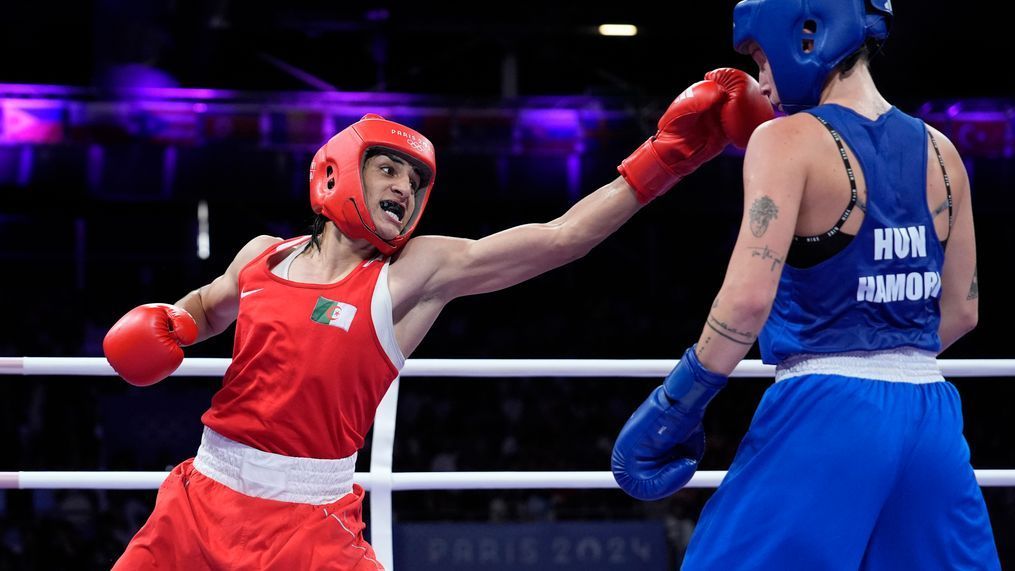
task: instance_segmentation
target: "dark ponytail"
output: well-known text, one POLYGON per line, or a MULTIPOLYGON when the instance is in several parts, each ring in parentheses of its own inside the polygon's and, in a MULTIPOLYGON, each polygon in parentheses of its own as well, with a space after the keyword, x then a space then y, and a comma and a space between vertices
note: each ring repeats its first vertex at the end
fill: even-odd
POLYGON ((328 218, 323 215, 324 214, 317 213, 311 223, 310 228, 311 239, 310 240, 310 247, 315 248, 319 251, 321 250, 321 240, 328 218))

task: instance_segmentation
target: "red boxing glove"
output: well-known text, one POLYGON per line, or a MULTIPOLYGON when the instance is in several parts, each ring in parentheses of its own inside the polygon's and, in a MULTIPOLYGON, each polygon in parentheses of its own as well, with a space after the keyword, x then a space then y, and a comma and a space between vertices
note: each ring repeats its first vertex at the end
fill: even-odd
POLYGON ((643 144, 618 166, 618 170, 635 192, 640 203, 644 204, 663 194, 677 182, 720 153, 729 142, 723 133, 719 121, 719 108, 727 96, 714 80, 705 80, 692 85, 678 96, 659 120, 657 133, 643 144))
POLYGON ((103 350, 106 358, 116 372, 129 383, 136 386, 148 386, 164 379, 177 369, 183 360, 184 354, 180 346, 195 342, 198 335, 198 327, 193 317, 185 309, 167 304, 147 304, 136 307, 123 316, 107 333, 103 342, 103 350))
POLYGON ((722 68, 706 73, 705 80, 692 85, 677 97, 659 121, 657 133, 642 145, 617 168, 620 173, 634 190, 640 203, 644 204, 664 193, 680 180, 717 155, 731 142, 743 149, 756 127, 774 116, 771 104, 762 94, 756 80, 744 72, 730 68, 722 68))
POLYGON ((720 110, 720 119, 722 130, 735 146, 745 149, 751 135, 758 126, 774 117, 774 112, 771 102, 761 92, 758 82, 749 74, 733 68, 722 68, 706 73, 705 78, 716 82, 726 95, 726 100, 720 110))

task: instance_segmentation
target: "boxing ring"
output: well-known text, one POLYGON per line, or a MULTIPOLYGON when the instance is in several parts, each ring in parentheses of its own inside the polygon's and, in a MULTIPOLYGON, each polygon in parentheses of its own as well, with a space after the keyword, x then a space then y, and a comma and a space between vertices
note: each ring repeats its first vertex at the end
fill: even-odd
MULTIPOLYGON (((379 559, 389 571, 393 571, 392 491, 429 490, 526 489, 617 489, 612 473, 606 471, 552 472, 396 472, 392 470, 398 396, 401 379, 396 379, 378 407, 375 418, 369 472, 357 472, 354 480, 370 492, 370 525, 371 543, 379 559)), ((675 366, 677 360, 431 359, 409 359, 402 371, 401 378, 436 377, 474 378, 544 377, 563 378, 612 378, 649 377, 661 379, 675 366)), ((85 471, 0 471, 0 489, 157 489, 169 472, 85 471)), ((23 357, 19 358, 0 358, 0 375, 65 376, 116 376, 104 358, 61 358, 23 357)), ((948 378, 975 377, 1015 377, 1015 359, 954 359, 938 361, 942 372, 948 378)), ((185 359, 173 376, 204 377, 222 377, 230 359, 185 359)), ((982 487, 1015 487, 1015 469, 974 471, 982 487)), ((744 360, 730 377, 762 379, 774 377, 774 366, 764 365, 756 360, 744 360)), ((716 488, 725 475, 725 471, 699 471, 686 486, 694 488, 716 488)))

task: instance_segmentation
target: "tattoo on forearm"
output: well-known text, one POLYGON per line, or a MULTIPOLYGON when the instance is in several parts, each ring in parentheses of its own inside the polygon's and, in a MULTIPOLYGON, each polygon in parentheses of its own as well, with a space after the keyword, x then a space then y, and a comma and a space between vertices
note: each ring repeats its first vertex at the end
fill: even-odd
POLYGON ((723 337, 739 344, 748 345, 752 345, 756 337, 752 332, 742 332, 724 322, 719 320, 710 314, 706 324, 718 334, 723 337))
POLYGON ((762 261, 771 260, 771 266, 770 271, 775 271, 778 266, 783 264, 784 262, 783 258, 777 253, 769 249, 767 245, 763 247, 748 247, 748 249, 752 251, 752 257, 758 257, 762 259, 762 261))
POLYGON ((756 237, 760 237, 765 234, 771 221, 778 217, 778 208, 772 199, 766 195, 756 199, 749 210, 750 226, 752 234, 756 237))
POLYGON ((967 301, 969 300, 978 299, 978 286, 977 269, 974 268, 974 273, 969 291, 967 295, 967 301))

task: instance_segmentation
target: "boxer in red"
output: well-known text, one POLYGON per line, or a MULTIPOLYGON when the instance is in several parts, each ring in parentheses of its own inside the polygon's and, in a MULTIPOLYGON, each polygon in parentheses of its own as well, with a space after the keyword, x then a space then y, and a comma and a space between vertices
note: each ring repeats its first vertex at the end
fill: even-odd
POLYGON ((182 347, 216 335, 237 321, 232 363, 203 418, 204 434, 196 457, 177 466, 161 486, 153 514, 129 544, 114 569, 382 569, 369 545, 364 541, 361 508, 364 491, 352 482, 355 461, 383 394, 444 307, 452 299, 506 288, 583 256, 644 206, 733 142, 742 148, 756 126, 772 116, 772 107, 751 77, 734 69, 712 71, 677 97, 659 122, 659 131, 619 165, 620 177, 585 197, 555 221, 512 228, 476 241, 431 235, 409 239, 427 204, 436 172, 434 148, 421 133, 371 114, 332 137, 314 156, 310 172, 311 203, 318 216, 312 235, 288 240, 260 235, 243 247, 223 275, 172 304, 148 304, 133 309, 112 327, 104 341, 105 356, 120 375, 134 385, 150 385, 170 375, 183 359, 182 347))

